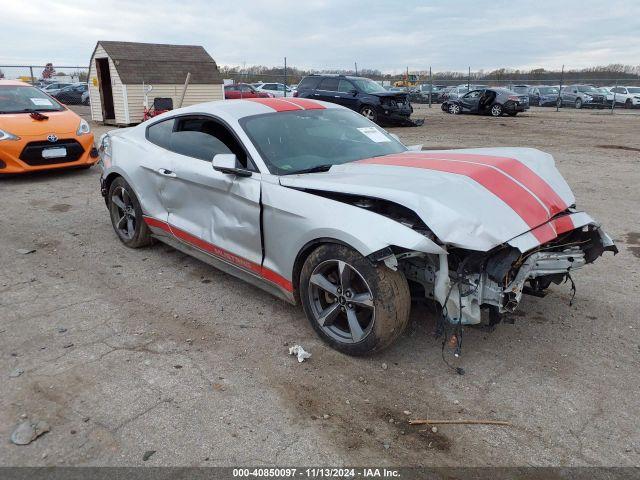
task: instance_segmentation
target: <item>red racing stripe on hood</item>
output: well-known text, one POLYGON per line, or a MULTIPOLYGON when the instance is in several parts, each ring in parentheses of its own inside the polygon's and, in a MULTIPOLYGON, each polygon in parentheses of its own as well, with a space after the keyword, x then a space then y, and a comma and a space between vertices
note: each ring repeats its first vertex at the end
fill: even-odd
POLYGON ((426 153, 421 155, 427 158, 464 161, 488 165, 499 169, 516 180, 533 193, 540 201, 546 205, 550 212, 551 217, 566 210, 568 206, 546 181, 523 163, 513 158, 476 154, 456 153, 426 153))
MULTIPOLYGON (((415 156, 407 154, 391 155, 362 160, 357 163, 417 168, 432 170, 461 175, 472 179, 499 198, 520 216, 530 229, 534 229, 548 222, 549 216, 547 211, 531 193, 501 171, 482 164, 442 159, 431 159, 424 156, 415 156)), ((533 232, 541 244, 555 237, 555 230, 548 224, 546 228, 538 229, 533 232)))

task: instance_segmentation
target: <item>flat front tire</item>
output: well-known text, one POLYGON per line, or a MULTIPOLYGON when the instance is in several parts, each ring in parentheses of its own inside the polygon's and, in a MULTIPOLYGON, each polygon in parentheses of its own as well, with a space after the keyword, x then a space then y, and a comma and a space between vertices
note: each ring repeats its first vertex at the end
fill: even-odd
POLYGON ((109 211, 113 228, 118 237, 127 247, 134 248, 139 248, 148 245, 152 243, 151 233, 148 227, 144 221, 142 210, 136 195, 131 186, 122 177, 118 177, 110 185, 107 198, 109 211))
POLYGON ((306 316, 320 337, 333 348, 349 355, 366 355, 383 349, 388 346, 401 335, 408 323, 411 301, 407 280, 400 272, 391 270, 383 264, 374 265, 367 259, 353 249, 343 245, 333 244, 324 244, 315 249, 304 263, 300 276, 300 297, 306 316))

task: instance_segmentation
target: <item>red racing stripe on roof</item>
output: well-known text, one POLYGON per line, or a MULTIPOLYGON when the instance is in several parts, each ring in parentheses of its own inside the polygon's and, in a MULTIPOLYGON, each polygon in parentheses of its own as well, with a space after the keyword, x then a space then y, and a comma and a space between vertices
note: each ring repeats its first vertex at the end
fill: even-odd
POLYGON ((495 167, 506 173, 524 186, 534 194, 549 209, 551 217, 566 210, 568 206, 546 181, 523 163, 513 158, 476 154, 456 153, 425 153, 423 156, 434 159, 438 159, 457 160, 478 163, 495 167))
MULTIPOLYGON (((391 155, 362 160, 358 163, 419 168, 461 175, 471 178, 500 199, 519 215, 531 230, 540 226, 549 220, 548 212, 531 193, 502 172, 482 164, 442 159, 433 159, 422 156, 406 155, 391 155)), ((541 244, 555 237, 555 230, 549 226, 541 230, 532 232, 541 244)))
POLYGON ((325 109, 325 107, 319 103, 315 101, 308 99, 296 97, 287 97, 282 100, 298 105, 306 110, 325 109))
POLYGON ((262 104, 273 109, 278 112, 299 110, 303 110, 304 108, 291 102, 282 100, 278 98, 249 98, 244 100, 250 101, 262 104))

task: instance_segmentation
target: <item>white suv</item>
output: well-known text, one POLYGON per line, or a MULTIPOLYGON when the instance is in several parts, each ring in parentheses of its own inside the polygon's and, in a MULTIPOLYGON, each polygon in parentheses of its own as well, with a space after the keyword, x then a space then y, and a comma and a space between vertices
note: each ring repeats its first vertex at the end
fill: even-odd
POLYGON ((625 108, 635 108, 640 107, 640 87, 635 87, 631 86, 623 87, 620 86, 616 87, 610 87, 610 91, 615 94, 615 103, 618 105, 624 105, 625 108))
POLYGON ((266 92, 271 94, 275 97, 284 97, 286 91, 286 97, 294 97, 294 90, 287 86, 281 83, 263 83, 255 86, 255 90, 266 92))

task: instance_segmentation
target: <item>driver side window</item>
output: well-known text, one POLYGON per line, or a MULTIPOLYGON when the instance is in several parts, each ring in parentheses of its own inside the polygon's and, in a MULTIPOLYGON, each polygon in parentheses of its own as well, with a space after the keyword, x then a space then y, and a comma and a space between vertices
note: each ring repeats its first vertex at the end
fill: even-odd
POLYGON ((342 80, 342 78, 339 82, 338 91, 344 93, 349 93, 356 89, 355 88, 353 84, 347 80, 342 80))
POLYGON ((243 168, 247 168, 247 154, 227 127, 210 117, 204 116, 186 116, 171 119, 151 125, 148 129, 147 136, 148 140, 172 152, 199 160, 210 162, 216 154, 235 154, 243 168))

